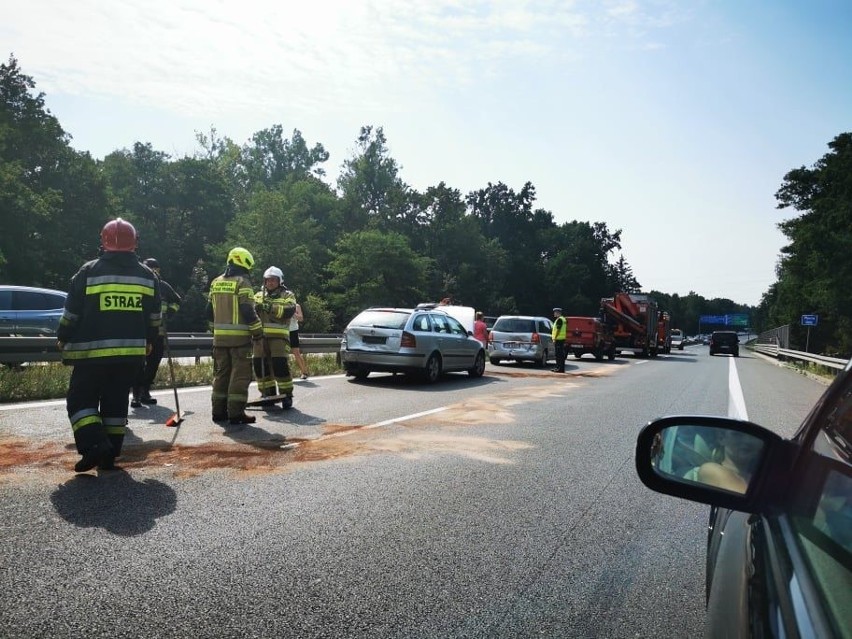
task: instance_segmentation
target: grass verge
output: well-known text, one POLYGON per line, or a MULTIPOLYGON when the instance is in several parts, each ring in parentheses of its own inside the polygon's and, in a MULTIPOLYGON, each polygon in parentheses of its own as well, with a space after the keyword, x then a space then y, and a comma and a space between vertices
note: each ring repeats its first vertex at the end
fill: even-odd
MULTIPOLYGON (((0 366, 0 403, 22 402, 64 398, 67 392, 72 368, 58 363, 47 363, 42 365, 31 365, 15 368, 0 366)), ((174 364, 175 382, 178 387, 204 386, 212 383, 213 373, 212 360, 206 359, 196 364, 174 364)), ((317 376, 342 373, 335 354, 304 354, 310 376, 317 376)), ((171 388, 171 383, 168 362, 165 358, 161 363, 154 384, 154 389, 164 389, 171 388)), ((299 375, 299 369, 291 356, 289 369, 296 379, 299 375)))

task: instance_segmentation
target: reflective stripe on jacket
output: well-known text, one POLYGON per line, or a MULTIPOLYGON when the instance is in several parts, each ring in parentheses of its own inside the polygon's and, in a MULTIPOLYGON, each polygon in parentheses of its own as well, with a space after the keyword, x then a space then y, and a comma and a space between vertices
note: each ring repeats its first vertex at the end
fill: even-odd
POLYGON ((208 298, 209 305, 212 309, 212 317, 213 345, 227 347, 249 345, 252 337, 260 337, 262 333, 262 324, 255 311, 252 286, 248 278, 241 274, 222 274, 211 282, 208 298))
POLYGON ((70 364, 101 362, 143 361, 146 356, 146 342, 153 342, 161 326, 161 302, 158 281, 150 271, 140 265, 134 253, 108 252, 102 256, 83 265, 73 278, 57 333, 57 339, 65 344, 62 353, 63 363, 70 364))
POLYGON ((289 340, 290 328, 290 320, 295 313, 296 301, 295 294, 282 286, 271 292, 263 290, 256 292, 254 296, 257 311, 263 325, 263 332, 269 338, 285 338, 289 340), (264 302, 268 303, 269 311, 264 310, 263 306, 264 302))

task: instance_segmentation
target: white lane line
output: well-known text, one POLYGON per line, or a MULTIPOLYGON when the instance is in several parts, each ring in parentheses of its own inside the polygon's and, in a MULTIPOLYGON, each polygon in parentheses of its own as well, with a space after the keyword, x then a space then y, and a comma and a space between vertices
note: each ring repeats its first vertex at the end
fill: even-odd
POLYGON ((736 358, 730 356, 729 361, 729 374, 728 387, 729 393, 728 416, 735 419, 748 420, 746 406, 735 363, 736 358))

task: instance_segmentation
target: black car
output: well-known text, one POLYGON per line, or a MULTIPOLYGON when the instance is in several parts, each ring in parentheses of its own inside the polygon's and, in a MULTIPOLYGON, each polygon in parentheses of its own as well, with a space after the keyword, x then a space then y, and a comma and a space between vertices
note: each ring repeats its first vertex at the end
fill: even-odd
POLYGON ((794 437, 788 441, 754 423, 718 417, 696 416, 667 417, 649 423, 638 436, 635 462, 641 482, 655 491, 711 505, 708 536, 706 577, 707 637, 852 637, 852 359, 810 413, 794 437))
POLYGON ((709 345, 709 351, 711 356, 720 353, 727 353, 731 354, 735 357, 739 357, 739 339, 737 333, 733 331, 716 331, 711 334, 709 345))

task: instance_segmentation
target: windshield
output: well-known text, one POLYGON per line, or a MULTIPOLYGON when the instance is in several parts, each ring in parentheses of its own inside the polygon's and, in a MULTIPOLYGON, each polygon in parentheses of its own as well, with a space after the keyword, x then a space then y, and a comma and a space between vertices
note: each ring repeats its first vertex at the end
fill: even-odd
POLYGON ((499 318, 493 327, 493 331, 503 332, 524 333, 531 333, 535 332, 535 323, 533 319, 515 318, 499 318))

